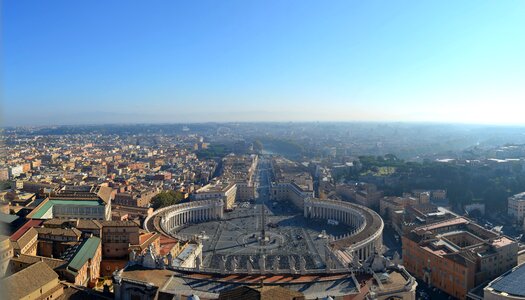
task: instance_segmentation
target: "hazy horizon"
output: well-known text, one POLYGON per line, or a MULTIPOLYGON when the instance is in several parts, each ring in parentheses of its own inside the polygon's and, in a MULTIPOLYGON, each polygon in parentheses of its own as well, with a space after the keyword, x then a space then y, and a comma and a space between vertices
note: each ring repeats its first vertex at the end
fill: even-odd
POLYGON ((518 129, 525 128, 525 124, 477 123, 444 122, 434 121, 197 121, 179 122, 175 121, 171 122, 134 122, 124 121, 122 122, 81 123, 59 123, 39 124, 17 125, 1 125, 0 128, 39 128, 62 127, 88 127, 111 126, 172 126, 211 125, 240 125, 244 124, 249 125, 254 124, 269 125, 273 124, 280 125, 321 124, 325 125, 329 124, 342 125, 387 125, 410 126, 446 126, 451 127, 480 128, 513 128, 518 129))
POLYGON ((2 6, 2 81, 3 97, 1 126, 161 123, 251 122, 382 122, 509 125, 525 125, 521 110, 525 101, 525 1, 435 1, 431 2, 409 1, 334 1, 329 4, 312 1, 272 1, 184 2, 100 1, 78 2, 57 1, 7 1, 2 6))

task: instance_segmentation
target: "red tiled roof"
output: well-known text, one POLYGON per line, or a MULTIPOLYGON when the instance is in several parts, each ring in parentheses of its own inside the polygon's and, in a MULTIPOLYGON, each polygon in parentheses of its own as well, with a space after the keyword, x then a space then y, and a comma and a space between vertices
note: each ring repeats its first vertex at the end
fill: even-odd
POLYGON ((16 241, 28 230, 32 227, 39 227, 42 225, 43 221, 44 220, 31 219, 23 225, 14 233, 10 236, 11 241, 16 241))
POLYGON ((171 251, 171 249, 178 244, 178 241, 175 239, 167 237, 163 235, 161 235, 160 240, 160 255, 164 256, 165 255, 171 251))

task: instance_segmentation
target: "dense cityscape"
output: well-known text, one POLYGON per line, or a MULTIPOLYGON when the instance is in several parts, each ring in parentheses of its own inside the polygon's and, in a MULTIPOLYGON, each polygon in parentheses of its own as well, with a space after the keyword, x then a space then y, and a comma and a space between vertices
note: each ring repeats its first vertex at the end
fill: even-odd
POLYGON ((0 300, 525 300, 525 31, 525 0, 372 0, 263 0, 152 0, 0 0, 0 300))
POLYGON ((316 123, 209 123, 202 124, 24 127, 5 128, 2 165, 0 169, 1 191, 2 250, 1 273, 6 299, 39 298, 85 299, 250 299, 256 295, 281 299, 493 299, 518 299, 524 292, 515 282, 524 279, 525 248, 522 244, 525 210, 525 148, 519 130, 488 127, 390 124, 316 123), (426 139, 420 139, 416 147, 405 146, 421 132, 426 132, 426 139), (443 138, 460 140, 467 144, 439 143, 443 138), (477 141, 469 145, 461 136, 466 132, 477 141), (514 142, 501 144, 491 134, 514 142))

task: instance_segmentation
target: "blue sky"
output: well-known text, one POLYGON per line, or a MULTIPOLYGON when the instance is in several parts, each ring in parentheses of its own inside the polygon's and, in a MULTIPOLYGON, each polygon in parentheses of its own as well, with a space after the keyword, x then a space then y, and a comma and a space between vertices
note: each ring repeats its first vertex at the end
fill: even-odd
POLYGON ((525 124, 522 112, 525 106, 525 0, 487 1, 373 1, 268 1, 141 1, 91 0, 77 1, 4 0, 2 10, 2 112, 4 125, 76 124, 82 123, 247 121, 413 121, 518 124, 525 124))

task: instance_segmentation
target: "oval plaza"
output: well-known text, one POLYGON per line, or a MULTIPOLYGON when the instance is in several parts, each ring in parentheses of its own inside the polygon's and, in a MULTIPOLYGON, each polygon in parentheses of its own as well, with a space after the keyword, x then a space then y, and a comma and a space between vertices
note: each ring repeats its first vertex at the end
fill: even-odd
MULTIPOLYGON (((155 231, 167 236, 193 242, 200 251, 186 254, 191 262, 182 264, 171 257, 163 258, 154 253, 134 258, 128 267, 114 276, 115 285, 121 299, 130 299, 140 286, 141 280, 147 281, 146 274, 153 272, 168 272, 170 279, 150 292, 184 296, 197 295, 202 299, 219 299, 220 295, 235 291, 243 287, 256 288, 261 285, 277 287, 301 294, 306 299, 315 299, 330 296, 340 300, 366 293, 370 299, 386 299, 394 295, 400 299, 414 299, 416 282, 398 262, 385 259, 381 254, 383 222, 379 215, 372 210, 359 205, 343 201, 305 197, 301 199, 290 199, 283 193, 284 197, 270 197, 271 189, 269 177, 264 169, 264 160, 260 159, 259 166, 260 171, 257 191, 258 197, 252 201, 237 202, 233 210, 225 210, 223 199, 209 199, 179 204, 157 210, 145 221, 144 226, 147 231, 155 231), (381 272, 387 279, 381 280, 374 272, 381 272), (145 273, 144 267, 156 269, 145 273)), ((289 184, 290 188, 297 189, 297 185, 289 184)), ((287 185, 280 184, 279 189, 283 189, 287 185)))

